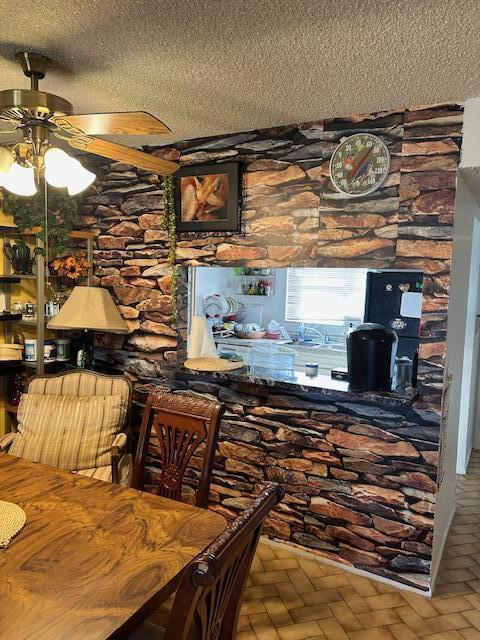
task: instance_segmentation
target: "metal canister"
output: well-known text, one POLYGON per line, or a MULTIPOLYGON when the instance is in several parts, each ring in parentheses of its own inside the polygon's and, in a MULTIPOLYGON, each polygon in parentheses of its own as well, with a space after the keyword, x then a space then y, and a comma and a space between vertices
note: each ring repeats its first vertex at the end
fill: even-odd
POLYGON ((406 356, 396 357, 396 389, 405 389, 412 385, 413 367, 413 361, 406 356))

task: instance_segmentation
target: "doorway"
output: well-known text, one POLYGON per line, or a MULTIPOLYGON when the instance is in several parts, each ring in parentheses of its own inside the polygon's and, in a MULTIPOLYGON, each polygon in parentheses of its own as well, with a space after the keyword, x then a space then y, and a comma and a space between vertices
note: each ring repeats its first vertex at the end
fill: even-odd
POLYGON ((457 460, 457 473, 466 474, 471 453, 474 448, 480 448, 480 430, 475 426, 479 424, 480 412, 480 402, 478 398, 480 387, 479 375, 480 335, 480 243, 480 223, 476 217, 473 219, 472 240, 466 306, 465 326, 462 374, 462 384, 460 392, 459 424, 457 460))

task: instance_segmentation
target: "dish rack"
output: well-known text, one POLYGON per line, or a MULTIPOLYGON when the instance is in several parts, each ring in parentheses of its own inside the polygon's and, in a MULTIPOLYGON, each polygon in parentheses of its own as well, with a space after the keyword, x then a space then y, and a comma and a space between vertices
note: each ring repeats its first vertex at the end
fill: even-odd
POLYGON ((225 297, 219 294, 211 294, 204 299, 203 306, 204 312, 207 319, 212 327, 222 324, 224 318, 235 316, 237 322, 242 322, 245 316, 245 306, 234 298, 232 297, 225 297))
POLYGON ((295 377, 294 368, 296 353, 294 349, 285 346, 272 343, 273 344, 263 344, 253 347, 251 353, 251 372, 266 377, 271 377, 287 379, 295 377))

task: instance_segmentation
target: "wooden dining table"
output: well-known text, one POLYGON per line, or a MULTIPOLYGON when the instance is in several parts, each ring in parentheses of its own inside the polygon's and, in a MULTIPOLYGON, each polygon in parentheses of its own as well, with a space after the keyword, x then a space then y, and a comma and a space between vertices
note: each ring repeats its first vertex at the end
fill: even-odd
POLYGON ((5 549, 0 549, 0 640, 103 640, 111 638, 125 638, 163 601, 174 591, 185 566, 224 530, 226 523, 222 516, 211 511, 72 473, 0 453, 0 500, 16 503, 24 509, 27 520, 24 528, 5 549))

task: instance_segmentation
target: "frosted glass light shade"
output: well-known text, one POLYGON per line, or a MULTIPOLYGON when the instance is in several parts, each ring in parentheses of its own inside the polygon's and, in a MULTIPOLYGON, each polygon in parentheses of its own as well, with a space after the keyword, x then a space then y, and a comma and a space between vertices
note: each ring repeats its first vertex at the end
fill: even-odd
POLYGON ((14 158, 12 153, 8 149, 4 147, 0 147, 0 185, 2 184, 2 180, 9 171, 12 166, 14 162, 14 158))
POLYGON ((96 177, 94 173, 84 168, 78 160, 74 158, 70 158, 70 176, 67 185, 67 190, 70 196, 76 195, 91 185, 96 177))
POLYGON ((48 183, 53 187, 62 188, 66 187, 69 181, 71 157, 62 150, 58 148, 49 148, 46 152, 44 157, 45 167, 45 177, 48 183))
POLYGON ((59 188, 67 188, 69 195, 73 196, 79 193, 88 187, 96 178, 95 174, 84 168, 78 160, 70 156, 61 149, 52 147, 45 154, 45 178, 50 185, 59 188))
POLYGON ((106 289, 99 287, 78 286, 73 289, 71 294, 58 313, 47 323, 47 328, 55 330, 89 329, 95 331, 123 334, 127 334, 129 331, 126 323, 118 311, 110 294, 106 289))
POLYGON ((23 167, 15 162, 5 176, 0 177, 0 185, 17 195, 24 196, 31 196, 35 194, 37 190, 34 173, 34 169, 31 167, 23 167))

